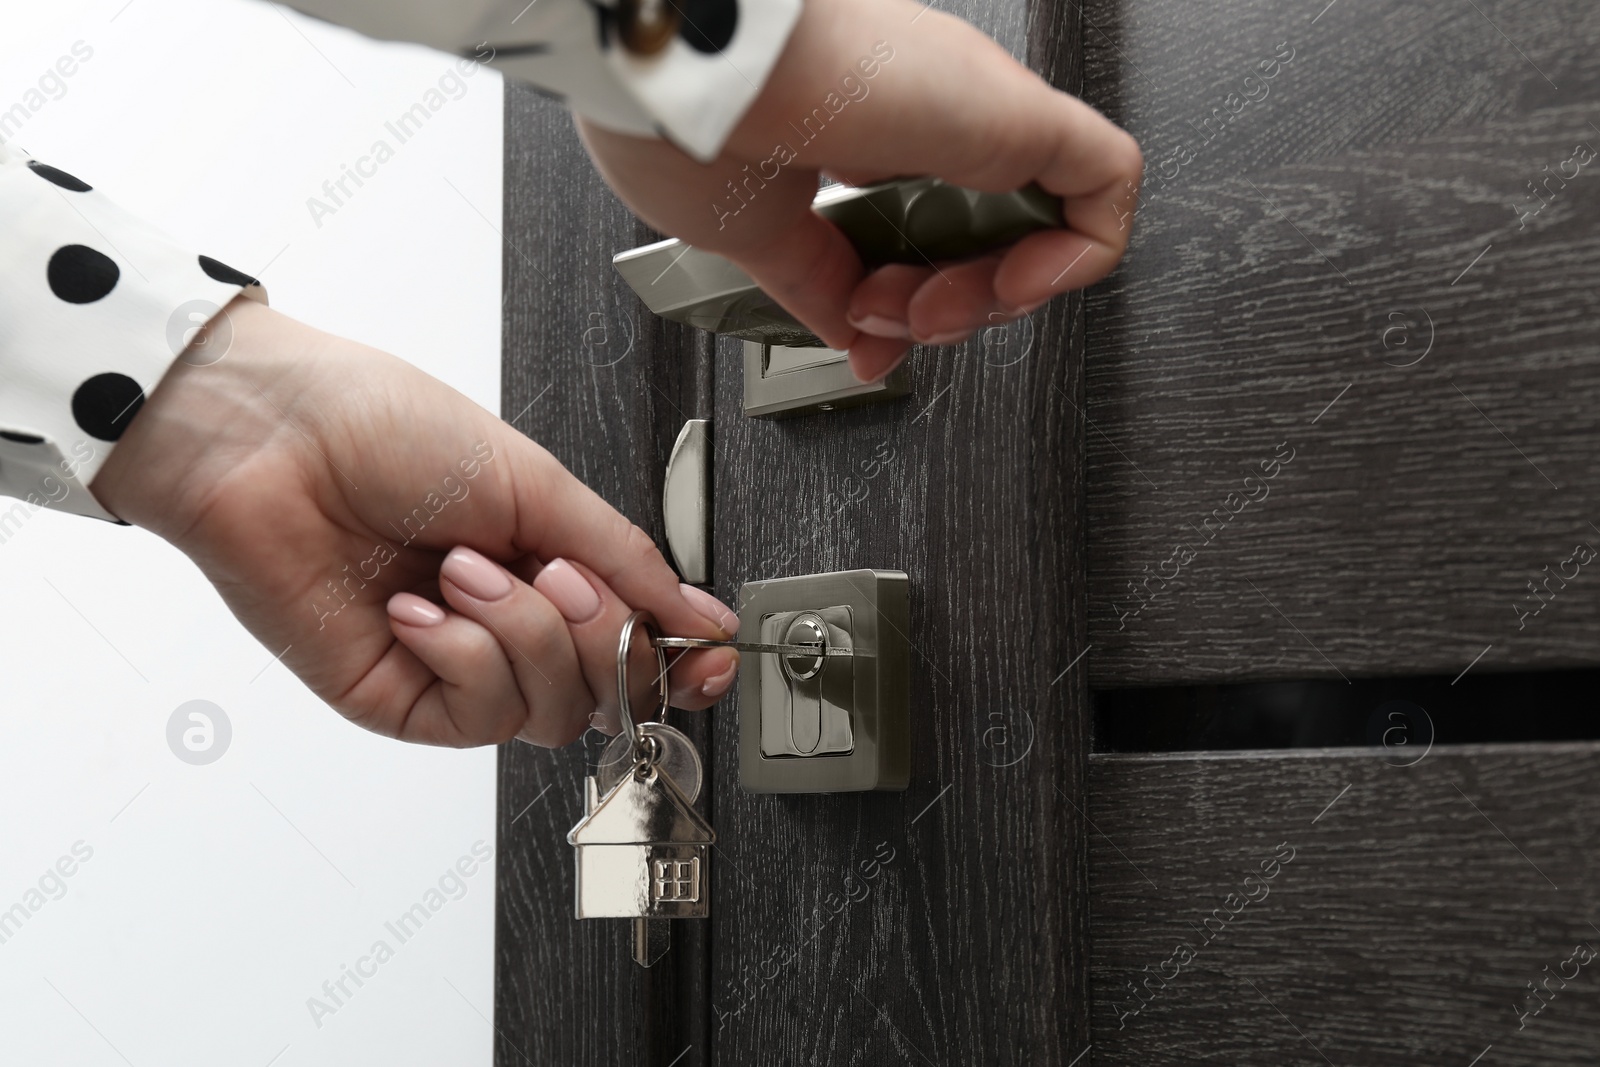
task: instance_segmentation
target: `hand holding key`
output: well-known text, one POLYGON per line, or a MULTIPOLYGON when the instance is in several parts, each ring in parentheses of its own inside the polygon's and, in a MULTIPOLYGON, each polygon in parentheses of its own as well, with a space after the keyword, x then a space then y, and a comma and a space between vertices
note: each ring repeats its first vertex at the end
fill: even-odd
MULTIPOLYGON (((515 737, 550 747, 571 743, 593 722, 614 732, 617 723, 616 638, 632 609, 646 608, 675 634, 719 640, 738 628, 732 611, 701 590, 680 585, 649 536, 588 489, 542 448, 461 394, 390 355, 315 330, 247 299, 227 308, 234 340, 226 358, 205 367, 177 361, 142 409, 94 482, 94 492, 118 514, 165 537, 193 558, 249 630, 328 703, 365 729, 410 741, 458 747, 496 743, 515 737)), ((670 679, 674 705, 705 708, 731 688, 739 659, 732 649, 690 651, 674 663, 670 679)))

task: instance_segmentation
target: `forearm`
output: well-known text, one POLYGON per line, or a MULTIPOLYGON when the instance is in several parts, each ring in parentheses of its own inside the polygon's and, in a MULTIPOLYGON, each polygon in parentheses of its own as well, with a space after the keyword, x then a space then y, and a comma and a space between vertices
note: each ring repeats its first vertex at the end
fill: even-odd
MULTIPOLYGON (((92 491, 112 512, 188 550, 212 500, 231 485, 249 481, 261 468, 254 460, 262 454, 300 451, 320 431, 313 411, 320 386, 339 362, 339 341, 252 300, 239 297, 206 325, 163 377, 91 484, 92 491)), ((261 485, 262 495, 290 487, 261 485)))

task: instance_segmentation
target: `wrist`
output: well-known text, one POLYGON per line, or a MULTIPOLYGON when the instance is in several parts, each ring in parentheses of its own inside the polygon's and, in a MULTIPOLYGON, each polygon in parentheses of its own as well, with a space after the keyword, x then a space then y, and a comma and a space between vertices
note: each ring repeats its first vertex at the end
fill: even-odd
POLYGON ((945 16, 935 8, 914 9, 903 22, 887 15, 894 7, 883 3, 864 5, 854 0, 803 0, 800 14, 769 76, 728 137, 723 150, 731 156, 754 163, 788 166, 788 159, 798 159, 798 166, 815 170, 823 167, 836 134, 821 138, 823 128, 840 120, 851 126, 862 108, 846 106, 854 100, 864 101, 913 22, 927 14, 931 21, 945 16), (781 142, 788 151, 775 153, 775 142, 781 142), (901 40, 890 42, 899 29, 901 40))
POLYGON ((183 547, 219 495, 229 487, 248 482, 258 457, 307 447, 305 433, 316 431, 299 413, 306 407, 309 371, 318 365, 319 352, 333 340, 276 312, 260 302, 240 296, 210 320, 167 370, 95 477, 90 491, 112 513, 183 547))

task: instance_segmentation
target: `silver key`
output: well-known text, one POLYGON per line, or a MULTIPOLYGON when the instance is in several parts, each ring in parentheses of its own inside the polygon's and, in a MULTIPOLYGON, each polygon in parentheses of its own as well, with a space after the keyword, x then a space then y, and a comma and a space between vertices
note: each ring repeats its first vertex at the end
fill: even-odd
POLYGON ((827 643, 769 643, 677 637, 652 637, 652 644, 659 649, 703 649, 727 647, 743 652, 766 653, 798 657, 853 657, 857 654, 853 649, 834 646, 827 643))
MULTIPOLYGON (((702 786, 703 770, 700 755, 688 737, 674 727, 663 723, 652 721, 638 724, 639 734, 648 742, 660 747, 655 761, 692 804, 698 797, 702 786)), ((627 736, 619 735, 611 740, 601 753, 595 773, 600 794, 606 795, 637 762, 631 757, 627 736)))

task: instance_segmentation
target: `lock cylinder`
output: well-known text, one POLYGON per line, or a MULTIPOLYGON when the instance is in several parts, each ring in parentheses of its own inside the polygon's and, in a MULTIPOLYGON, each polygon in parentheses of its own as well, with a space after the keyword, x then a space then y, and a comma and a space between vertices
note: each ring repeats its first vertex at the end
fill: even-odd
POLYGON ((746 791, 772 793, 822 793, 905 788, 910 776, 909 684, 910 670, 908 577, 899 571, 857 570, 746 583, 741 591, 739 646, 770 649, 781 654, 744 656, 740 668, 740 782, 746 791))

